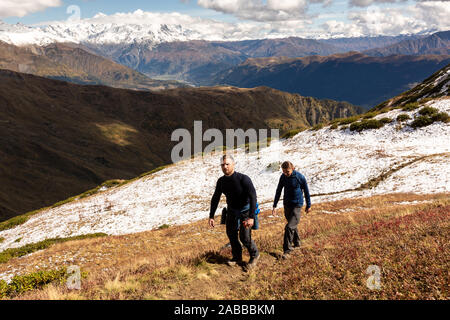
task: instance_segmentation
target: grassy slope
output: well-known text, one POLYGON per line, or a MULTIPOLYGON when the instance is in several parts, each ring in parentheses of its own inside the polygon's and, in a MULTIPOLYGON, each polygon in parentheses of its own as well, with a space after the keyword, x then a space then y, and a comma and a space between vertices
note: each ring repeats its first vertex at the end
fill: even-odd
POLYGON ((24 273, 35 271, 35 267, 56 269, 65 264, 76 264, 89 273, 80 291, 69 291, 63 286, 56 284, 15 297, 21 299, 245 299, 448 299, 449 293, 449 247, 449 224, 450 202, 449 194, 427 195, 395 194, 317 204, 313 206, 313 212, 302 217, 299 230, 303 246, 287 261, 278 260, 282 247, 282 231, 285 223, 279 208, 279 216, 271 217, 267 211, 261 214, 261 229, 253 233, 261 254, 260 263, 255 270, 247 272, 244 267, 228 267, 223 263, 230 255, 230 250, 223 247, 227 240, 223 225, 210 230, 203 221, 187 225, 129 235, 74 241, 58 244, 29 256, 11 260, 7 263, 0 265, 0 273, 11 267, 24 273), (365 273, 369 265, 378 265, 381 269, 381 290, 370 291, 365 284, 369 275, 365 273))
POLYGON ((68 81, 80 84, 101 84, 119 88, 146 90, 153 90, 180 87, 185 86, 175 81, 160 81, 151 79, 136 71, 107 59, 88 52, 85 48, 69 44, 52 44, 42 47, 38 46, 20 47, 5 43, 0 41, 0 68, 12 70, 18 72, 23 72, 45 77, 68 81))

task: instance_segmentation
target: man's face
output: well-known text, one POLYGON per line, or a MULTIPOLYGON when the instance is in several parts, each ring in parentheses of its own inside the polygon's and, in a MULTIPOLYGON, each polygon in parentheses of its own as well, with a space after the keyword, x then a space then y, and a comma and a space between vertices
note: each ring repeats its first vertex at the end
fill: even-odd
POLYGON ((228 158, 227 158, 222 161, 221 166, 223 173, 227 176, 233 174, 234 170, 234 164, 232 160, 228 158))
POLYGON ((288 177, 291 176, 292 172, 293 172, 293 168, 289 168, 285 169, 283 168, 282 170, 284 175, 288 177))

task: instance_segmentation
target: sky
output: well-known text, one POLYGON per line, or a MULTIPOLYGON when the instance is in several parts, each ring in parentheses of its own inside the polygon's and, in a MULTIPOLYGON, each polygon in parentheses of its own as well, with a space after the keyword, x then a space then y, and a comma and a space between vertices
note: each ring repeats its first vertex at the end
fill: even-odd
POLYGON ((0 19, 9 24, 21 23, 32 26, 62 22, 75 18, 105 23, 113 21, 120 22, 123 16, 128 23, 147 24, 153 22, 170 21, 175 23, 177 19, 187 27, 191 24, 202 24, 205 29, 211 26, 229 29, 231 33, 242 34, 246 33, 269 37, 284 35, 289 36, 293 35, 316 38, 334 36, 362 36, 393 35, 450 30, 450 0, 443 1, 417 0, 179 0, 149 1, 137 0, 117 1, 95 0, 0 0, 0 19))

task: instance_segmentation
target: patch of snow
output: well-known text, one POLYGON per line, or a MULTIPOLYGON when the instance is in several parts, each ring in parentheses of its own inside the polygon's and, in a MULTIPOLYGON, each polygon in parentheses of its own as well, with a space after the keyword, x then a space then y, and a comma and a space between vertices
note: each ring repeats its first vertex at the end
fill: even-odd
MULTIPOLYGON (((439 122, 417 130, 407 129, 397 130, 395 121, 377 130, 367 130, 360 133, 338 130, 331 130, 327 127, 317 131, 304 131, 287 140, 275 141, 268 147, 256 153, 245 154, 242 150, 235 151, 236 170, 250 176, 256 188, 261 210, 272 209, 273 199, 281 171, 265 170, 271 163, 290 160, 307 179, 311 195, 341 192, 340 193, 313 197, 311 203, 397 192, 433 193, 450 191, 450 125, 439 122), (374 188, 360 191, 349 191, 389 170, 423 156, 432 156, 398 170, 374 188)), ((115 235, 134 233, 154 229, 164 224, 182 224, 208 218, 210 201, 217 180, 222 174, 219 164, 219 154, 201 157, 180 162, 155 173, 119 187, 110 188, 98 194, 42 211, 31 217, 27 222, 12 229, 1 231, 0 236, 5 239, 0 245, 0 251, 56 237, 66 237, 99 232, 115 235), (13 242, 20 237, 20 243, 13 242)), ((450 98, 433 101, 428 104, 442 111, 450 112, 450 98)), ((394 110, 380 116, 394 118, 400 111, 394 110)), ((225 204, 223 196, 216 216, 225 204)))
POLYGON ((441 82, 447 80, 449 78, 450 72, 450 68, 446 70, 444 70, 442 71, 440 76, 436 78, 433 84, 434 87, 438 86, 441 82))

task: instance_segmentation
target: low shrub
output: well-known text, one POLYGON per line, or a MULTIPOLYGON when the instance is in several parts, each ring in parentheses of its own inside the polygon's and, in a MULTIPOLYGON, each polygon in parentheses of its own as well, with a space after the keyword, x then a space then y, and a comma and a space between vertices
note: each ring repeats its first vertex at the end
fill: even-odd
POLYGON ((431 116, 438 113, 439 111, 438 109, 431 107, 430 107, 426 106, 428 107, 423 107, 423 108, 419 110, 419 114, 423 116, 431 116))
POLYGON ((384 124, 387 124, 392 122, 393 120, 387 117, 385 117, 378 120, 384 124))
POLYGON ((11 259, 16 257, 20 257, 36 251, 42 250, 47 248, 54 244, 59 243, 65 242, 73 240, 78 240, 92 238, 107 236, 107 234, 101 233, 95 233, 93 234, 89 234, 71 237, 65 238, 58 238, 48 239, 41 241, 37 243, 31 243, 18 248, 10 248, 0 252, 0 263, 5 263, 11 259))
POLYGON ((423 111, 428 115, 423 115, 416 117, 412 123, 411 122, 411 127, 416 128, 424 127, 432 124, 432 123, 440 121, 446 123, 450 121, 450 117, 447 113, 443 112, 437 112, 433 111, 438 109, 432 108, 431 108, 432 110, 427 109, 427 111, 423 111))
POLYGON ((403 111, 412 111, 416 109, 420 106, 418 102, 414 102, 412 103, 408 103, 404 106, 402 108, 403 111))
POLYGON ((424 98, 420 100, 421 104, 424 104, 434 99, 430 97, 426 97, 428 98, 424 98))
POLYGON ((331 125, 339 123, 341 120, 342 122, 342 118, 336 118, 332 120, 328 123, 331 125))
POLYGON ((18 295, 30 290, 39 289, 48 284, 56 281, 62 284, 67 280, 67 272, 66 267, 55 270, 45 270, 23 275, 13 277, 10 283, 6 283, 4 280, 0 280, 0 298, 18 295))
POLYGON ((355 131, 360 132, 364 130, 373 129, 378 129, 384 126, 384 123, 381 121, 373 119, 369 119, 371 120, 365 120, 351 124, 350 129, 351 131, 355 131))
POLYGON ((347 125, 353 123, 358 120, 359 120, 359 116, 355 116, 347 118, 341 120, 339 123, 339 125, 347 125))
MULTIPOLYGON (((139 178, 145 177, 146 176, 160 171, 168 167, 166 166, 168 165, 164 165, 159 167, 158 167, 150 171, 144 173, 140 175, 139 174, 139 178)), ((121 184, 122 185, 125 183, 121 184)))
POLYGON ((447 113, 443 112, 438 112, 440 113, 433 114, 431 117, 431 119, 434 121, 432 122, 440 121, 446 123, 450 121, 450 117, 447 113))
POLYGON ((411 127, 416 128, 424 127, 430 125, 434 122, 430 117, 426 116, 418 116, 420 117, 416 117, 412 123, 410 125, 411 127))
POLYGON ((369 112, 363 115, 363 119, 370 119, 377 115, 379 113, 377 112, 369 112))
POLYGON ((0 222, 0 231, 7 230, 12 228, 18 225, 20 225, 26 222, 31 216, 41 210, 35 210, 26 214, 14 217, 2 222, 0 222))
POLYGON ((290 130, 282 134, 281 138, 286 139, 292 138, 294 136, 304 130, 302 129, 294 129, 290 130))
POLYGON ((379 111, 379 114, 386 113, 392 110, 393 109, 389 107, 385 107, 379 111))
POLYGON ((324 127, 323 123, 320 123, 316 125, 310 130, 317 131, 323 128, 324 127))
POLYGON ((397 116, 396 120, 399 122, 400 122, 406 121, 412 118, 407 114, 401 114, 397 116))
POLYGON ((338 124, 336 123, 335 123, 330 126, 330 130, 333 130, 338 128, 338 124))

